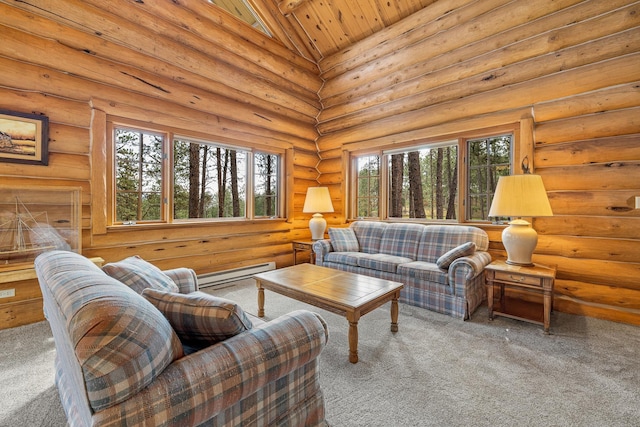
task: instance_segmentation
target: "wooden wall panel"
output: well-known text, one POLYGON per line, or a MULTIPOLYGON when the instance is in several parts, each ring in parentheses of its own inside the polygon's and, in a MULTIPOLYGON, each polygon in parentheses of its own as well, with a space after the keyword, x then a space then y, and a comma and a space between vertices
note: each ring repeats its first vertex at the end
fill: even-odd
POLYGON ((535 218, 535 227, 539 234, 583 236, 640 240, 640 218, 601 216, 587 216, 577 214, 568 216, 556 215, 552 217, 540 218, 535 218))
MULTIPOLYGON (((557 310, 640 324, 638 276, 640 235, 640 214, 632 202, 640 193, 640 4, 630 0, 565 0, 534 2, 523 0, 425 0, 420 11, 326 58, 311 46, 300 50, 305 56, 318 58, 318 65, 253 31, 204 2, 159 2, 75 0, 17 2, 0 0, 0 82, 0 108, 48 115, 51 125, 49 167, 0 163, 1 183, 83 187, 83 247, 88 256, 103 256, 108 263, 139 251, 162 268, 189 266, 201 273, 275 259, 279 266, 292 263, 290 240, 308 238, 308 214, 301 213, 307 186, 328 185, 336 212, 325 215, 330 226, 346 223, 344 150, 363 150, 459 132, 526 121, 525 129, 533 127, 533 163, 547 185, 555 216, 533 221, 541 239, 534 261, 558 265, 557 310), (287 152, 287 219, 233 223, 109 228, 105 221, 104 149, 108 141, 96 120, 110 116, 186 130, 223 141, 249 141, 259 147, 272 146, 287 152)), ((490 237, 490 251, 495 258, 504 257, 500 226, 483 225, 490 237)), ((288 47, 301 45, 293 34, 288 47)))
POLYGON ((564 165, 583 165, 593 163, 597 163, 619 161, 632 161, 640 158, 640 134, 635 133, 626 135, 618 135, 610 137, 584 140, 576 140, 558 144, 548 145, 539 145, 536 150, 535 155, 535 164, 541 167, 550 167, 564 165))
POLYGON ((0 181, 5 184, 27 185, 82 186, 83 253, 88 256, 102 256, 108 263, 137 253, 163 268, 187 266, 201 273, 274 260, 281 266, 292 263, 291 240, 309 238, 308 215, 300 215, 301 221, 274 220, 120 227, 109 227, 107 216, 106 152, 111 139, 107 134, 106 119, 132 121, 151 128, 161 126, 172 131, 221 142, 247 144, 257 148, 273 148, 286 152, 290 170, 286 185, 304 194, 307 185, 317 185, 319 157, 317 153, 315 125, 320 106, 317 92, 322 85, 317 65, 294 54, 264 35, 259 35, 205 2, 142 2, 119 0, 112 2, 67 0, 19 2, 0 0, 0 31, 3 35, 0 45, 0 108, 45 114, 50 120, 50 161, 48 166, 23 165, 0 162, 0 181))
MULTIPOLYGON (((640 261, 640 210, 635 209, 634 200, 640 193, 640 4, 631 0, 538 2, 442 0, 366 39, 319 62, 326 82, 320 92, 323 109, 318 120, 321 182, 330 183, 335 204, 345 205, 338 177, 345 178, 339 152, 370 149, 476 129, 527 120, 534 133, 530 141, 536 173, 543 177, 555 216, 533 220, 540 237, 534 261, 558 266, 557 310, 640 324, 640 289, 636 283, 640 261)), ((482 225, 490 237, 490 252, 495 259, 506 256, 501 240, 502 226, 482 225)))

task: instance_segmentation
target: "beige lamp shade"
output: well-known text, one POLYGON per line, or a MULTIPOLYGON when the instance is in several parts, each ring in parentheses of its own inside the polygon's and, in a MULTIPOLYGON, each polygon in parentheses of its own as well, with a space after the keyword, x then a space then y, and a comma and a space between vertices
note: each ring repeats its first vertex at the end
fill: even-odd
POLYGON ((303 211, 305 213, 315 213, 334 212, 328 187, 309 187, 307 190, 303 211))
POLYGON ((488 217, 531 217, 552 216, 553 214, 542 179, 539 175, 527 174, 500 177, 495 191, 494 196, 488 217))
MULTIPOLYGON (((489 217, 536 217, 553 215, 544 185, 539 175, 525 174, 500 177, 494 195, 490 210, 489 217)), ((527 221, 520 219, 515 219, 510 222, 508 227, 503 230, 502 239, 508 258, 506 262, 510 264, 527 266, 532 265, 532 256, 538 241, 538 237, 536 232, 527 221)))
POLYGON ((312 236, 312 240, 319 240, 324 238, 324 232, 326 228, 326 222, 321 213, 324 212, 334 212, 329 191, 327 187, 308 187, 303 209, 303 213, 315 213, 310 221, 309 226, 312 236))

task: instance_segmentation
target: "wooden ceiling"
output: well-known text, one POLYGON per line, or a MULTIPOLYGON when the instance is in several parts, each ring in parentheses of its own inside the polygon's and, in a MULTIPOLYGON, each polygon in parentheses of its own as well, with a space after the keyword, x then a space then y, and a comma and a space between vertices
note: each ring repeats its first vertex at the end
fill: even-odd
POLYGON ((246 13, 248 3, 271 35, 290 49, 317 63, 323 59, 399 21, 417 11, 435 2, 435 0, 228 0, 210 0, 244 20, 255 27, 255 18, 246 13), (240 14, 233 12, 237 10, 240 14))

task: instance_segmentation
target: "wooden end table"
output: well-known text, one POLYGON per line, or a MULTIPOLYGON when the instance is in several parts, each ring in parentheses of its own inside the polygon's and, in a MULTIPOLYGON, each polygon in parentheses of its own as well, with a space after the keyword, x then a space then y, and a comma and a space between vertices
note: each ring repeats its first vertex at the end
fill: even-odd
POLYGON ((309 252, 310 263, 315 265, 315 254, 313 250, 312 246, 316 241, 307 241, 297 240, 292 242, 293 248, 293 262, 295 266, 297 263, 297 253, 300 251, 305 252, 309 252))
POLYGON ((493 320, 494 316, 502 316, 542 325, 545 333, 549 335, 550 321, 550 316, 553 306, 553 296, 556 268, 535 264, 531 266, 521 266, 508 264, 503 260, 493 262, 485 267, 485 277, 486 281, 489 319, 493 320), (505 287, 544 295, 542 304, 505 297, 505 287), (494 308, 494 285, 499 286, 499 295, 497 304, 494 308))
POLYGON ((398 332, 398 301, 403 284, 401 283, 342 271, 306 263, 258 274, 254 276, 258 290, 258 317, 264 317, 264 288, 272 291, 346 317, 349 323, 348 339, 349 343, 349 362, 358 363, 358 322, 361 317, 391 300, 391 332, 398 332))

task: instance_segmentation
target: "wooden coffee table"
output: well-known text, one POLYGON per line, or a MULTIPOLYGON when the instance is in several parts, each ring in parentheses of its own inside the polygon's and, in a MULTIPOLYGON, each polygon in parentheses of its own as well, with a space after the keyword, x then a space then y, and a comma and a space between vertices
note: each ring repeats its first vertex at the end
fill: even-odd
POLYGON ((306 263, 254 275, 258 290, 258 317, 264 317, 264 288, 283 295, 346 317, 349 323, 349 362, 358 363, 358 327, 359 318, 391 300, 391 332, 398 332, 398 300, 403 284, 401 283, 333 269, 306 263))

